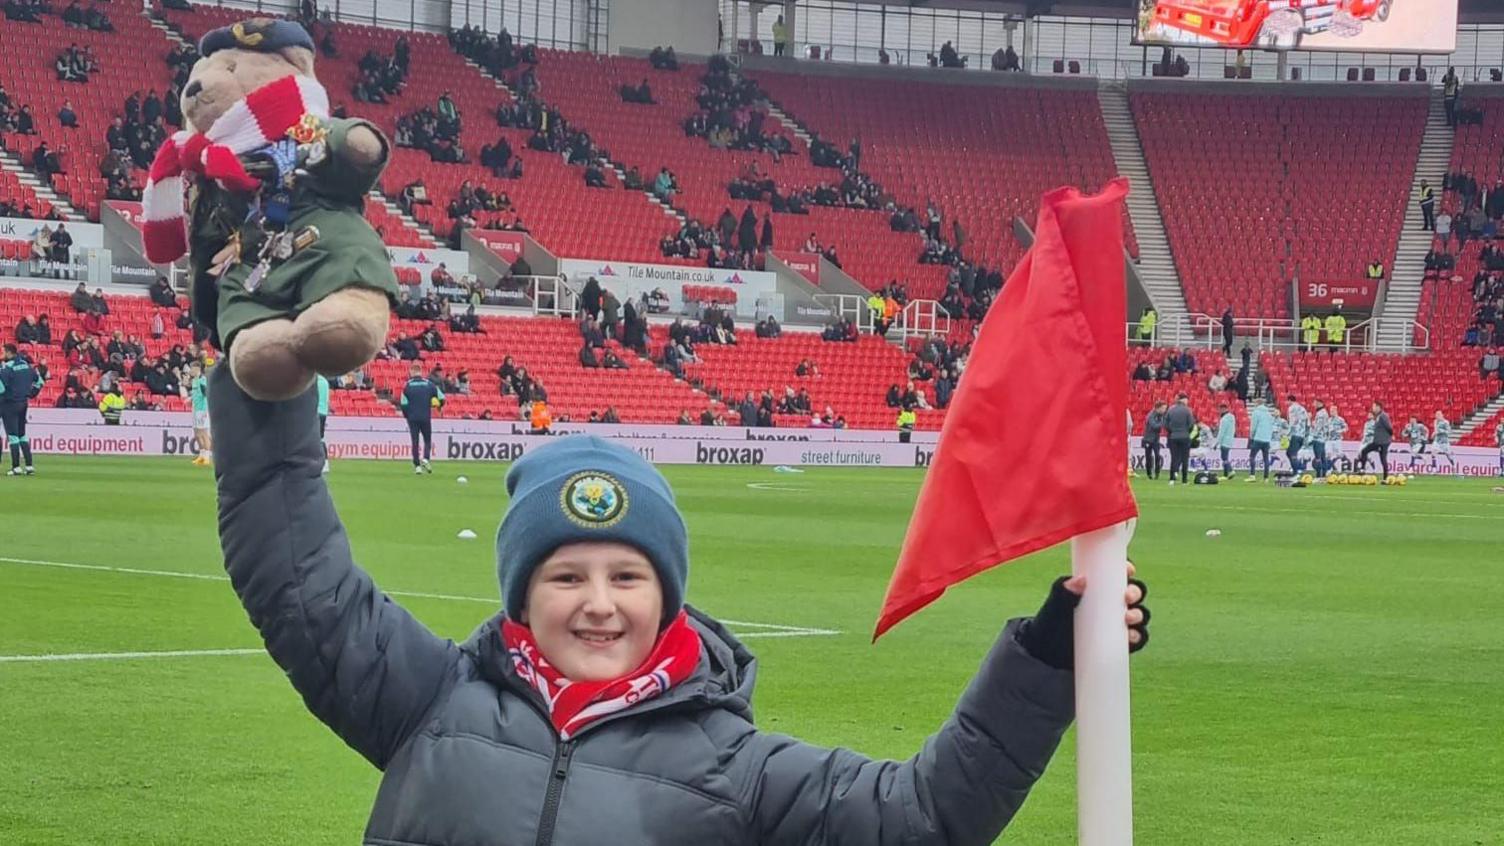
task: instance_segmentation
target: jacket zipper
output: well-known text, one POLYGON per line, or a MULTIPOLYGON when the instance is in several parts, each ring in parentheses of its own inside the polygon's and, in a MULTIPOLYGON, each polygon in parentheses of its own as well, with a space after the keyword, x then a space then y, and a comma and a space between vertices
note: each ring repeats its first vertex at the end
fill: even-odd
POLYGON ((563 788, 568 772, 574 748, 574 740, 560 741, 556 747, 551 768, 550 778, 536 842, 537 846, 551 846, 563 788))

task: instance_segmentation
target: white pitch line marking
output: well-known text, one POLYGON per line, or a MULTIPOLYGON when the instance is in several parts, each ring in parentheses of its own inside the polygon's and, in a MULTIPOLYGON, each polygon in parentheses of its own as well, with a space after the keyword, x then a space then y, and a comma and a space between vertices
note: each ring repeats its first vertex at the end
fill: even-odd
POLYGON ((51 653, 32 655, 0 655, 0 663, 27 663, 114 660, 125 660, 214 656, 231 656, 266 655, 265 649, 215 649, 148 651, 101 653, 51 653))
POLYGON ((772 482, 756 482, 745 485, 750 489, 763 491, 786 492, 808 492, 812 490, 810 486, 794 485, 772 482))
MULTIPOLYGON (((0 563, 5 563, 76 570, 191 579, 205 581, 228 582, 229 578, 223 575, 143 569, 6 557, 0 557, 0 563)), ((768 630, 756 632, 736 633, 739 638, 752 637, 833 636, 841 634, 839 630, 742 621, 722 620, 723 625, 768 630)), ((385 594, 395 597, 483 603, 499 607, 499 599, 481 597, 410 591, 387 590, 385 594)), ((205 654, 216 654, 212 651, 205 654)))

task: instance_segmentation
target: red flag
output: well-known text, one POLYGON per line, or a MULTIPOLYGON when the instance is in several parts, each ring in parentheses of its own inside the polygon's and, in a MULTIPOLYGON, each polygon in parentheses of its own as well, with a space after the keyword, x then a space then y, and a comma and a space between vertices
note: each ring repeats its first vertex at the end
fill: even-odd
POLYGON ((1126 302, 1121 214, 1128 185, 1121 177, 1091 198, 1070 187, 1043 196, 1032 247, 1009 278, 981 327, 918 499, 873 638, 941 596, 947 588, 989 568, 1138 514, 1127 480, 1127 407, 1126 302))

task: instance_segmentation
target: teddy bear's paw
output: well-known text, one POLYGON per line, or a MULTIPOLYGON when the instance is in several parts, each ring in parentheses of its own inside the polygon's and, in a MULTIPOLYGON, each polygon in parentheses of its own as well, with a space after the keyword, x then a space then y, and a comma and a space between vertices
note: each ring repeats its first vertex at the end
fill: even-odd
POLYGON ((279 319, 264 321, 241 330, 235 337, 228 359, 234 379, 246 393, 257 400, 272 402, 292 399, 307 391, 314 381, 315 373, 300 360, 297 351, 298 332, 292 320, 279 319))
POLYGON ((384 343, 389 327, 389 301, 384 293, 369 288, 349 287, 330 295, 303 312, 293 324, 297 337, 298 356, 305 367, 330 377, 344 374, 363 366, 372 360, 384 343))

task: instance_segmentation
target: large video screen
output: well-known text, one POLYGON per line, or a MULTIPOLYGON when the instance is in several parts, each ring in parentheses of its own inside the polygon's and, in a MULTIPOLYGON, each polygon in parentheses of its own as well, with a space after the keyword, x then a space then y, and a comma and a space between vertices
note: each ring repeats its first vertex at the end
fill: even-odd
POLYGON ((1149 45, 1219 47, 1238 49, 1389 52, 1408 53, 1449 53, 1455 50, 1458 0, 1134 0, 1139 9, 1134 43, 1149 45))

